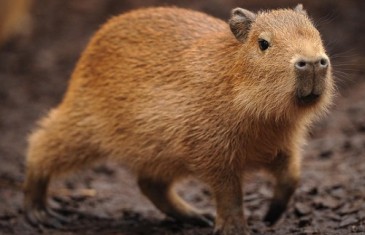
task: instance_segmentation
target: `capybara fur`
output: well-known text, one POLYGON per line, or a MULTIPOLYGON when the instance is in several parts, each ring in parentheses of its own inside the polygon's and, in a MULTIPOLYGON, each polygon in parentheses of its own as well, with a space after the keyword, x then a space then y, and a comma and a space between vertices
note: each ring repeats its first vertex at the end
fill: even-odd
POLYGON ((171 7, 151 8, 131 11, 111 19, 95 34, 77 64, 62 102, 40 121, 38 127, 30 136, 26 162, 27 166, 25 186, 25 210, 28 220, 33 224, 45 224, 57 227, 66 219, 46 206, 47 188, 50 178, 85 167, 99 160, 111 159, 126 164, 135 172, 141 192, 162 212, 178 220, 198 224, 214 225, 214 233, 226 235, 249 234, 242 208, 243 201, 242 182, 244 175, 260 169, 267 170, 275 179, 274 196, 264 220, 271 224, 275 223, 283 212, 298 183, 300 174, 301 148, 310 124, 325 112, 331 102, 334 88, 330 62, 323 46, 320 34, 313 25, 302 5, 292 9, 279 9, 255 13, 241 8, 233 9, 228 23, 199 12, 171 7), (211 189, 215 199, 217 212, 215 216, 200 211, 187 204, 171 189, 175 182, 191 174, 206 183, 211 189))

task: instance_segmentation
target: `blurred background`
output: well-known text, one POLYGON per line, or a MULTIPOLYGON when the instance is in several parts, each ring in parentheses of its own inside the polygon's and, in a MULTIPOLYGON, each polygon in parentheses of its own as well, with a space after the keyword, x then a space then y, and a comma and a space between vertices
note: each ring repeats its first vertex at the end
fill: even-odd
MULTIPOLYGON (((93 33, 109 18, 132 9, 153 6, 179 6, 204 12, 228 21, 231 9, 238 6, 254 11, 275 8, 291 8, 302 3, 321 33, 332 62, 339 91, 331 114, 314 128, 306 148, 302 184, 296 195, 294 205, 288 212, 286 220, 287 226, 281 225, 271 230, 257 223, 266 209, 261 202, 266 202, 271 195, 270 184, 264 179, 257 180, 246 190, 253 200, 247 202, 246 213, 253 224, 254 234, 294 234, 301 231, 305 234, 340 231, 347 233, 364 232, 365 205, 365 166, 363 162, 365 157, 365 73, 365 0, 323 0, 319 1, 267 0, 209 0, 205 1, 137 0, 1 0, 0 5, 0 234, 37 234, 37 231, 22 222, 21 193, 21 185, 24 175, 24 154, 26 147, 26 139, 37 119, 44 115, 50 108, 59 103, 67 86, 67 82, 80 55, 93 33), (329 214, 331 218, 322 217, 329 214)), ((59 187, 70 189, 84 188, 100 190, 105 192, 93 197, 81 197, 84 205, 79 205, 76 197, 63 196, 59 201, 99 216, 82 220, 88 227, 88 234, 105 229, 110 232, 125 234, 154 234, 208 234, 205 229, 197 229, 160 222, 162 217, 139 193, 128 171, 111 164, 107 164, 88 171, 76 179, 59 182, 59 187), (122 221, 128 221, 129 225, 122 222, 115 224, 115 217, 122 221), (145 226, 132 225, 137 222, 145 226)), ((193 193, 184 195, 188 200, 205 207, 211 207, 209 191, 198 183, 189 181, 179 188, 183 195, 188 187, 193 193)), ((74 227, 69 231, 80 231, 74 227)))

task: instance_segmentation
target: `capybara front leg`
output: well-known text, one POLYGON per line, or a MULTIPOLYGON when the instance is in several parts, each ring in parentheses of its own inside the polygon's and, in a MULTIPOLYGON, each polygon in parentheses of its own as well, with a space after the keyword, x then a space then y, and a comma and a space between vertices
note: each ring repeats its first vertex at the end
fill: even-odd
POLYGON ((241 179, 238 177, 227 176, 229 177, 221 176, 220 181, 225 178, 226 182, 222 183, 213 184, 212 188, 215 195, 217 210, 217 214, 214 233, 216 235, 248 235, 249 231, 247 227, 243 212, 243 199, 241 183, 241 179))
POLYGON ((276 223, 285 211, 290 200, 298 184, 300 172, 300 159, 298 154, 289 155, 284 153, 280 153, 272 164, 269 168, 269 170, 274 176, 276 180, 276 183, 274 187, 274 195, 271 201, 268 212, 264 218, 264 220, 267 224, 272 225, 276 223))

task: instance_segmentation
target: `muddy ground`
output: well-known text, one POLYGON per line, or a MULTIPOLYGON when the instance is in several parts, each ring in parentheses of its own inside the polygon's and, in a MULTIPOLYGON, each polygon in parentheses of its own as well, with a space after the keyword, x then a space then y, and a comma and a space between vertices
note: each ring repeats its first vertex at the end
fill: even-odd
MULTIPOLYGON (((261 221, 272 193, 270 180, 260 175, 253 176, 247 184, 245 195, 245 211, 253 234, 365 234, 365 83, 364 70, 365 60, 364 1, 309 1, 302 1, 323 35, 326 44, 334 65, 338 91, 334 106, 329 115, 312 129, 308 143, 304 149, 302 181, 286 213, 278 224, 271 228, 265 226, 261 221)), ((93 32, 106 20, 113 15, 142 6, 159 5, 177 5, 203 11, 224 19, 228 18, 230 9, 239 6, 254 10, 277 7, 291 7, 295 5, 294 1, 236 1, 232 0, 222 1, 217 0, 205 1, 155 1, 77 0, 37 0, 32 11, 34 26, 31 36, 13 40, 0 49, 0 234, 39 234, 41 231, 28 225, 23 218, 21 185, 24 175, 24 154, 26 146, 26 138, 37 119, 59 102, 67 86, 67 81, 78 58, 93 32)), ((65 208, 76 210, 83 213, 62 230, 44 229, 43 234, 121 234, 126 235, 149 234, 159 235, 166 234, 211 234, 211 228, 198 228, 193 226, 179 224, 165 217, 153 207, 149 201, 141 195, 136 185, 135 179, 126 168, 111 163, 107 163, 54 182, 51 187, 52 198, 65 208)), ((178 186, 179 191, 185 199, 201 208, 213 210, 210 191, 201 183, 190 179, 178 186)))

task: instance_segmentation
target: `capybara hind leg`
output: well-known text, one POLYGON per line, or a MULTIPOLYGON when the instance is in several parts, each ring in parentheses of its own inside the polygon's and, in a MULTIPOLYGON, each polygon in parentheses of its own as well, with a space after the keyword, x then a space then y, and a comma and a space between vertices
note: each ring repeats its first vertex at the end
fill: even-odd
POLYGON ((298 184, 300 172, 300 163, 299 154, 288 155, 284 153, 280 153, 277 157, 275 161, 271 165, 269 170, 274 176, 276 180, 276 183, 274 187, 274 195, 271 201, 268 212, 264 218, 264 220, 267 224, 272 225, 276 223, 280 218, 285 211, 290 200, 298 184))
MULTIPOLYGON (((53 126, 44 125, 32 134, 29 140, 29 145, 27 154, 26 171, 26 175, 24 187, 24 199, 25 213, 26 217, 31 224, 38 225, 43 225, 53 227, 59 227, 69 220, 49 208, 47 204, 47 189, 51 178, 78 168, 98 159, 95 149, 87 145, 84 138, 78 133, 73 133, 71 138, 66 137, 70 135, 59 135, 57 127, 57 123, 52 122, 53 126)), ((66 131, 71 131, 64 128, 62 129, 66 131)))
POLYGON ((25 193, 24 202, 24 206, 26 219, 34 226, 40 226, 44 225, 48 227, 53 227, 58 228, 62 227, 62 224, 67 223, 69 220, 61 215, 58 214, 47 207, 47 188, 49 183, 50 177, 46 175, 37 174, 33 169, 28 169, 24 186, 24 195, 25 193))
POLYGON ((138 184, 143 194, 148 197, 157 208, 164 213, 169 216, 183 222, 194 224, 202 226, 212 226, 213 224, 214 216, 208 213, 204 213, 186 203, 172 188, 172 182, 168 182, 164 181, 154 180, 150 178, 140 177, 138 180, 138 184))

